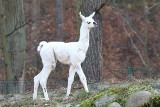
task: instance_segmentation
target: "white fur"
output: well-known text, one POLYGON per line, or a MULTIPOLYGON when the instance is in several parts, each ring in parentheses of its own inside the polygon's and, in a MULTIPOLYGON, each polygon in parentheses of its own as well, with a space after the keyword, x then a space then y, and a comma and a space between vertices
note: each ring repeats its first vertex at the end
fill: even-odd
POLYGON ((45 99, 45 100, 49 100, 49 99, 46 86, 48 77, 52 69, 53 70, 56 66, 56 60, 57 60, 64 64, 68 64, 70 65, 68 81, 67 92, 66 96, 70 96, 69 95, 71 91, 71 86, 74 80, 75 73, 77 72, 83 85, 86 92, 90 92, 88 90, 86 77, 85 76, 81 67, 81 63, 85 60, 87 50, 89 46, 89 33, 91 28, 95 27, 96 23, 93 19, 92 17, 95 15, 95 12, 90 15, 91 16, 85 17, 80 12, 79 14, 82 20, 82 22, 80 30, 80 38, 78 42, 71 42, 67 43, 61 42, 48 42, 48 43, 44 41, 40 42, 40 43, 37 49, 40 53, 41 59, 42 59, 43 67, 42 71, 37 75, 34 78, 34 88, 33 99, 36 99, 37 97, 37 91, 39 84, 39 82, 42 87, 45 99))

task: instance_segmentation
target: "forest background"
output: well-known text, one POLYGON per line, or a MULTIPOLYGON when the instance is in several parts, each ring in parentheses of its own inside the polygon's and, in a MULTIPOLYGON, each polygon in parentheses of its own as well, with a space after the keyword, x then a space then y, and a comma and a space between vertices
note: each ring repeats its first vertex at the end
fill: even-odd
MULTIPOLYGON (((159 69, 160 61, 160 4, 159 0, 140 0, 142 1, 134 0, 109 0, 103 3, 105 3, 99 11, 100 11, 102 23, 101 46, 102 49, 101 54, 101 65, 102 63, 100 74, 101 74, 100 79, 112 82, 116 82, 127 79, 130 70, 133 71, 135 78, 160 78, 160 67, 159 69)), ((41 60, 39 54, 36 49, 40 41, 63 41, 68 42, 73 41, 77 41, 79 37, 79 21, 78 10, 77 8, 79 4, 78 0, 24 0, 24 2, 14 2, 21 4, 16 4, 7 5, 7 1, 2 3, 3 0, 0 0, 1 10, 4 10, 6 16, 1 16, 1 25, 3 25, 3 19, 8 23, 4 26, 8 28, 4 30, 6 34, 3 33, 2 26, 1 27, 0 44, 1 42, 0 51, 0 80, 5 82, 7 73, 6 72, 6 64, 5 59, 7 54, 4 54, 4 40, 3 35, 7 35, 6 44, 7 44, 6 48, 8 52, 10 60, 11 69, 14 81, 33 81, 34 76, 40 71, 42 67, 41 60), (20 9, 19 13, 16 13, 18 17, 16 20, 7 20, 7 15, 12 17, 15 13, 11 11, 13 5, 18 5, 17 9, 20 9), (2 9, 2 5, 11 7, 8 10, 2 9), (25 37, 18 36, 20 32, 25 37), (23 62, 19 61, 23 59, 23 62)), ((67 83, 68 72, 69 66, 58 64, 56 70, 52 72, 49 78, 49 81, 52 81, 52 86, 57 87, 66 85, 67 83)))

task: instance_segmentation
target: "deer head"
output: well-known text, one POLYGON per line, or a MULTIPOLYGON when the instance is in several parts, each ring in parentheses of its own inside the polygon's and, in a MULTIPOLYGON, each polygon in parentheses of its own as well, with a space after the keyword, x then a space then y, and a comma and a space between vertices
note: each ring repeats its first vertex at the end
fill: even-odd
POLYGON ((81 20, 82 18, 82 24, 83 24, 89 29, 90 29, 97 26, 97 23, 95 22, 93 18, 95 14, 95 12, 93 12, 90 16, 86 17, 81 14, 81 12, 79 13, 81 20))

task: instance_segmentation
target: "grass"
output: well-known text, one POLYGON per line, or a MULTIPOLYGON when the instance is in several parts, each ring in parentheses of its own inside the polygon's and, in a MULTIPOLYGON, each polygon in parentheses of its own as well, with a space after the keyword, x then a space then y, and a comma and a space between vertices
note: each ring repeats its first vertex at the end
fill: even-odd
MULTIPOLYGON (((71 103, 73 106, 73 107, 78 104, 81 106, 79 107, 95 107, 95 106, 94 102, 98 99, 100 98, 107 93, 107 95, 111 96, 116 94, 119 97, 117 97, 108 103, 114 102, 118 102, 121 106, 124 106, 126 102, 130 95, 138 91, 147 91, 151 92, 153 96, 152 97, 150 102, 151 103, 143 106, 146 107, 156 107, 160 106, 160 95, 156 94, 154 89, 152 87, 155 82, 156 81, 152 80, 147 79, 145 80, 141 80, 130 82, 126 82, 115 84, 110 84, 109 87, 102 90, 99 90, 95 88, 95 90, 88 93, 85 92, 84 89, 79 89, 75 91, 72 92, 72 94, 69 99, 65 100, 62 98, 65 96, 65 92, 64 94, 58 94, 58 91, 55 97, 55 93, 50 99, 50 100, 49 104, 53 107, 59 103, 63 105, 71 103)), ((35 103, 32 99, 31 97, 25 97, 25 98, 19 101, 5 101, 5 104, 1 107, 27 107, 32 106, 35 104, 37 104, 37 107, 40 106, 42 107, 45 106, 45 101, 43 100, 37 100, 37 102, 35 103)), ((159 89, 156 90, 160 91, 159 89)), ((64 89, 63 91, 65 91, 64 89)))

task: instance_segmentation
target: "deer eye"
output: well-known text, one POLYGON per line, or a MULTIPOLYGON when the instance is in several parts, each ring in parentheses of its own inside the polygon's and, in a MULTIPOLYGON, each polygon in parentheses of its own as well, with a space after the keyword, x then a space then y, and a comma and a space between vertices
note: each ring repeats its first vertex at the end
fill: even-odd
POLYGON ((87 22, 89 24, 92 22, 87 22))

